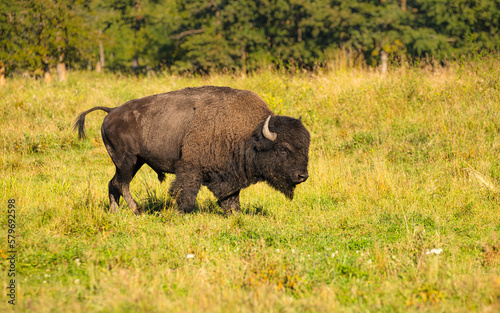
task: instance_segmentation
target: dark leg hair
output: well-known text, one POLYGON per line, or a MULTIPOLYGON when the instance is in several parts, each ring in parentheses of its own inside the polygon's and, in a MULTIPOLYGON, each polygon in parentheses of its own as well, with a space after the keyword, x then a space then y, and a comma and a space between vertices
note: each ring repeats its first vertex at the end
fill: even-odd
POLYGON ((230 213, 231 212, 235 212, 240 211, 240 207, 239 196, 240 191, 238 191, 225 198, 221 199, 219 199, 218 203, 222 208, 226 214, 230 213))
POLYGON ((139 213, 138 206, 131 194, 129 189, 129 185, 134 176, 144 163, 144 161, 135 155, 127 153, 123 151, 116 151, 115 149, 108 139, 104 132, 102 131, 103 141, 110 156, 116 168, 116 172, 113 178, 108 184, 109 190, 110 207, 112 211, 117 211, 119 203, 120 196, 123 196, 129 207, 133 212, 137 214, 139 213))
POLYGON ((117 175, 115 174, 111 181, 109 182, 108 186, 109 192, 110 208, 114 213, 118 212, 119 200, 120 202, 120 197, 122 194, 121 187, 118 183, 117 179, 117 175))
POLYGON ((196 197, 201 186, 202 177, 200 171, 191 167, 189 170, 186 170, 188 166, 179 166, 176 172, 176 178, 171 187, 169 191, 170 195, 176 200, 179 210, 180 210, 186 213, 192 212, 194 210, 196 202, 196 197))

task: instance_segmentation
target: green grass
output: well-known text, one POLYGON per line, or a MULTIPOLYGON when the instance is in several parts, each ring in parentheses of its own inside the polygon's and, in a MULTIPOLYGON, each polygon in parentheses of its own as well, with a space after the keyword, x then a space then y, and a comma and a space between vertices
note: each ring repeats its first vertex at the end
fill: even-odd
POLYGON ((1 199, 0 286, 0 312, 13 309, 7 302, 7 199, 16 199, 18 240, 17 271, 17 312, 357 312, 361 311, 388 312, 494 312, 500 309, 500 60, 496 54, 439 67, 394 68, 385 78, 370 70, 337 70, 292 74, 269 70, 251 75, 214 75, 207 77, 160 76, 149 78, 123 77, 109 74, 71 73, 68 82, 46 85, 40 81, 13 79, 0 89, 0 195, 1 199), (115 171, 99 136, 104 112, 95 112, 87 116, 87 139, 80 142, 71 127, 78 113, 97 105, 117 106, 133 98, 205 84, 222 85, 252 90, 262 96, 276 113, 302 118, 312 136, 309 180, 298 187, 293 202, 261 183, 242 191, 242 213, 226 217, 205 187, 199 193, 197 210, 191 214, 178 214, 166 192, 173 176, 161 185, 152 169, 142 167, 131 185, 132 194, 148 213, 136 218, 124 204, 118 214, 108 212, 107 183, 115 171), (439 256, 425 253, 434 248, 444 249, 439 256))

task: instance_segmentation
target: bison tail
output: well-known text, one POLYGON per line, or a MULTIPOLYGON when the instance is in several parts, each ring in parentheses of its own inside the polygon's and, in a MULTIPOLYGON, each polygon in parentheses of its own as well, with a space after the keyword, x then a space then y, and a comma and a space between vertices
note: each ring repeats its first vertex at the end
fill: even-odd
POLYGON ((86 137, 84 128, 85 124, 85 116, 89 113, 96 110, 102 110, 108 113, 112 110, 114 109, 112 108, 102 106, 98 106, 81 113, 76 120, 73 128, 75 131, 78 130, 78 135, 79 139, 83 139, 86 137))

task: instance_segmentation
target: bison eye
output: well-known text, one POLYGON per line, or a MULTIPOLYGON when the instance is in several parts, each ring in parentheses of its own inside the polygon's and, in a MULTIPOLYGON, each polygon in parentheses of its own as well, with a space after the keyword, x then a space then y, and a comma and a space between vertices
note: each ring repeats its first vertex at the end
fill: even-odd
POLYGON ((281 147, 279 151, 280 151, 280 155, 281 154, 284 156, 288 155, 287 154, 287 150, 285 148, 281 147))

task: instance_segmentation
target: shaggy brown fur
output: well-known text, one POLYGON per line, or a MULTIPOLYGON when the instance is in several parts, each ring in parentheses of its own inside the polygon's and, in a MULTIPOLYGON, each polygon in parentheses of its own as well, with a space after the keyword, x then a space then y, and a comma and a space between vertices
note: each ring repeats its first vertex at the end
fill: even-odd
POLYGON ((129 192, 129 183, 143 164, 147 164, 157 172, 161 181, 166 173, 175 173, 176 178, 170 189, 170 194, 175 198, 180 209, 186 212, 192 211, 195 205, 195 199, 201 185, 205 185, 214 193, 224 210, 239 210, 239 190, 259 181, 265 181, 291 199, 296 185, 306 180, 308 176, 307 169, 310 136, 300 120, 283 116, 274 116, 264 101, 253 92, 225 87, 206 86, 195 88, 189 88, 129 101, 117 108, 97 107, 81 113, 74 125, 83 139, 85 115, 99 109, 108 112, 103 122, 101 130, 104 143, 116 167, 116 174, 109 183, 109 197, 112 210, 117 210, 120 196, 124 197, 129 206, 136 213, 139 208, 129 192), (271 141, 262 135, 265 119, 270 115, 269 130, 277 134, 277 140, 271 141))

